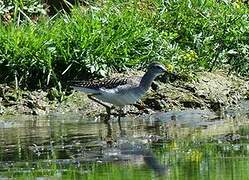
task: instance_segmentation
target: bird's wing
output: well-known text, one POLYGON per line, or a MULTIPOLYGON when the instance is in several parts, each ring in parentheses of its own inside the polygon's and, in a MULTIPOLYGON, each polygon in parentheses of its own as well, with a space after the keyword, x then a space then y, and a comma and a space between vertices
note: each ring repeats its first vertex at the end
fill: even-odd
POLYGON ((84 81, 73 84, 72 87, 85 88, 98 90, 99 89, 111 89, 119 87, 128 86, 135 86, 139 84, 141 78, 136 78, 136 77, 131 78, 129 77, 125 78, 121 78, 117 77, 119 78, 104 79, 100 80, 88 81, 84 81))

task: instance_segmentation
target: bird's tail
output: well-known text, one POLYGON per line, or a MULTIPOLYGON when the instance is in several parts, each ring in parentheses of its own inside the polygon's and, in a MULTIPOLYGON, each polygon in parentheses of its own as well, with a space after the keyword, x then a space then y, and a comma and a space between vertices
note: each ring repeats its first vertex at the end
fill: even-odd
POLYGON ((98 94, 99 92, 99 90, 98 89, 90 88, 83 87, 77 86, 69 86, 75 90, 89 94, 98 94))

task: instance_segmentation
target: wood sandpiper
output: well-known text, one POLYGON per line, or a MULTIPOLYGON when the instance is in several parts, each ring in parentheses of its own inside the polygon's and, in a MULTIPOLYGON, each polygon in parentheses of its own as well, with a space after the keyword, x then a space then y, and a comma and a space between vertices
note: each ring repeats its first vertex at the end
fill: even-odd
POLYGON ((102 105, 106 108, 108 114, 108 118, 110 118, 111 107, 104 103, 108 103, 119 107, 119 122, 122 109, 125 105, 134 104, 143 96, 150 87, 154 79, 158 76, 166 72, 166 68, 160 64, 156 63, 153 63, 149 65, 146 73, 141 77, 137 78, 133 77, 123 78, 113 78, 104 80, 94 81, 88 81, 77 83, 71 86, 73 88, 82 92, 86 93, 90 99, 102 105))

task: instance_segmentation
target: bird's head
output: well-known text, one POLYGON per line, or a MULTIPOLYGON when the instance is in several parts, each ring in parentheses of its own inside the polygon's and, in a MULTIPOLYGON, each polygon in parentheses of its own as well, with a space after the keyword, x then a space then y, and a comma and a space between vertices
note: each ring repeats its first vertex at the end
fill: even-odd
POLYGON ((148 68, 148 71, 154 74, 159 75, 164 73, 167 72, 167 68, 164 66, 158 63, 151 63, 148 68))

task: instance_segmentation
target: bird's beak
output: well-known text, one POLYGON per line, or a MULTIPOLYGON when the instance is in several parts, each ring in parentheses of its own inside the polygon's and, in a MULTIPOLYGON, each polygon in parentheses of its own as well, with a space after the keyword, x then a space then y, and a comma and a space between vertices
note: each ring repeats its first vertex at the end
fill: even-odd
POLYGON ((164 73, 162 77, 162 81, 165 82, 169 81, 169 79, 174 80, 178 78, 178 76, 176 72, 174 70, 174 66, 170 64, 165 64, 165 69, 164 73))

